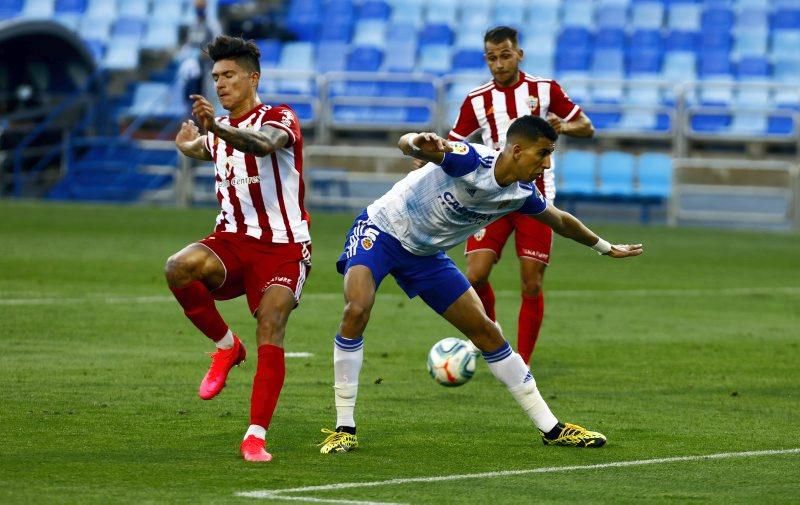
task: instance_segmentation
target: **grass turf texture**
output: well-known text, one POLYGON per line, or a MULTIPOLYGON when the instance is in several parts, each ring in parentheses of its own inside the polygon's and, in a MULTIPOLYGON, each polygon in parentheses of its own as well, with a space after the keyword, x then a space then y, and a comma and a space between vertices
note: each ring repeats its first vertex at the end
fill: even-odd
MULTIPOLYGON (((425 371, 425 355, 434 341, 457 333, 418 300, 407 300, 390 278, 382 286, 366 338, 357 417, 362 448, 348 455, 319 455, 320 427, 333 428, 332 341, 342 309, 341 280, 333 266, 352 216, 314 214, 314 267, 301 305, 289 322, 286 351, 315 353, 311 358, 287 359, 287 381, 268 436, 273 463, 250 466, 239 459, 237 449, 247 422, 250 388, 255 365, 254 323, 243 299, 221 303, 222 313, 247 344, 251 357, 243 368, 232 370, 225 392, 209 403, 195 396, 212 348, 168 297, 161 270, 168 255, 209 232, 214 211, 0 202, 0 336, 4 347, 0 360, 0 503, 247 503, 234 492, 389 479, 577 465, 724 452, 795 448, 798 424, 800 289, 736 294, 734 288, 799 288, 800 235, 597 225, 596 230, 613 242, 644 242, 646 255, 622 262, 600 257, 579 245, 557 238, 546 282, 546 318, 532 366, 540 388, 558 417, 605 432, 610 444, 599 451, 543 447, 528 420, 482 362, 472 382, 455 390, 434 384, 425 371)), ((413 503, 646 502, 651 501, 794 502, 800 491, 798 454, 682 463, 329 491, 306 494, 315 498, 413 503)), ((511 247, 493 275, 499 319, 514 344, 518 303, 518 269, 511 247)), ((450 253, 463 266, 460 249, 450 253)))

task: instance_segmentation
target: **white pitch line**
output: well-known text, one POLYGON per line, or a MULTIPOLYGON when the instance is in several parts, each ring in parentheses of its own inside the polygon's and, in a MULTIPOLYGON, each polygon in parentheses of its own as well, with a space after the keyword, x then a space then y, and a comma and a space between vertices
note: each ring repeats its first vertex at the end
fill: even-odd
MULTIPOLYGON (((800 295, 800 287, 750 287, 748 288, 689 289, 652 289, 588 290, 547 290, 547 296, 551 298, 573 298, 607 296, 659 296, 664 297, 707 296, 711 295, 722 296, 767 295, 781 294, 786 295, 800 295)), ((176 303, 174 297, 167 295, 141 296, 127 296, 109 295, 111 296, 63 297, 0 298, 0 306, 51 305, 83 304, 88 303, 123 304, 176 303)), ((302 295, 304 300, 342 300, 342 293, 311 293, 302 295)), ((519 297, 519 291, 500 290, 495 292, 496 297, 519 297)), ((408 298, 404 295, 393 293, 380 294, 379 298, 402 300, 408 298)))
POLYGON ((284 356, 286 358, 306 358, 311 357, 315 354, 308 352, 286 352, 284 356))
MULTIPOLYGON (((579 465, 555 467, 544 467, 521 470, 516 470, 424 477, 401 478, 378 481, 355 482, 281 489, 273 490, 260 490, 235 493, 235 496, 260 499, 289 500, 305 499, 311 501, 327 500, 322 498, 283 496, 290 493, 294 494, 315 491, 327 491, 360 488, 367 488, 407 484, 452 481, 459 480, 492 478, 547 473, 565 472, 662 464, 697 461, 795 454, 800 454, 800 448, 786 449, 720 453, 704 455, 684 456, 624 461, 587 465, 579 465)), ((348 501, 340 502, 330 501, 330 503, 346 503, 373 504, 381 502, 360 502, 348 501)))

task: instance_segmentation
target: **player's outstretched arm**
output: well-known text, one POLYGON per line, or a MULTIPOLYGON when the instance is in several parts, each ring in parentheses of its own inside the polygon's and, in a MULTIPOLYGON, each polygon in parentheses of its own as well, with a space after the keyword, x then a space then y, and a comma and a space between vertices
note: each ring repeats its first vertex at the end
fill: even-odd
POLYGON ((643 244, 621 244, 613 245, 599 237, 574 216, 549 204, 542 213, 532 216, 550 227, 557 233, 592 248, 601 254, 616 258, 621 258, 639 255, 643 253, 643 244))
POLYGON ((206 135, 200 135, 198 128, 191 119, 182 123, 181 128, 176 137, 175 142, 178 149, 185 155, 195 159, 207 161, 213 159, 205 146, 206 135))
POLYGON ((413 157, 417 159, 438 164, 443 162, 445 153, 452 152, 452 148, 447 140, 434 133, 428 132, 422 133, 408 133, 402 136, 398 142, 398 146, 405 155, 413 157))

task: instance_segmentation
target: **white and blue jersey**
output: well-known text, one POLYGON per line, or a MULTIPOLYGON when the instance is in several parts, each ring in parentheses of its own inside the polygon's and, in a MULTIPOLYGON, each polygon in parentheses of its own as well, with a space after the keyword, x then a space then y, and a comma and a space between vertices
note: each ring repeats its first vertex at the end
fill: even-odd
POLYGON ((409 297, 420 296, 426 304, 442 315, 471 286, 444 250, 461 242, 493 220, 514 211, 536 214, 545 210, 546 202, 533 185, 516 183, 503 188, 497 183, 494 174, 497 152, 483 146, 463 143, 451 143, 455 151, 446 154, 441 167, 431 163, 413 172, 395 185, 392 189, 357 216, 345 239, 344 250, 337 263, 337 270, 343 275, 353 266, 365 266, 371 271, 377 288, 390 273, 409 297))
POLYGON ((413 172, 397 183, 390 191, 367 207, 367 212, 370 219, 378 228, 398 239, 405 249, 417 255, 431 255, 455 246, 491 222, 516 210, 528 214, 538 214, 545 210, 547 203, 533 184, 516 183, 503 187, 497 183, 494 173, 498 152, 479 144, 452 142, 453 152, 445 154, 441 166, 430 163, 413 172))

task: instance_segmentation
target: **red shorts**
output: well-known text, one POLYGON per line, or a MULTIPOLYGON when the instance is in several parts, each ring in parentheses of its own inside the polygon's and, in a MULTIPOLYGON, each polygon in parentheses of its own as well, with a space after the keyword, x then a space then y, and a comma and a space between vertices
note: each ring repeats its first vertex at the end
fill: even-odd
POLYGON ((521 258, 528 258, 548 265, 552 244, 552 229, 534 218, 518 212, 513 212, 492 223, 468 238, 466 243, 465 254, 483 250, 493 251, 496 256, 496 261, 500 259, 502 250, 511 233, 515 231, 515 240, 517 256, 521 258))
POLYGON ((266 289, 273 285, 284 286, 293 292, 295 300, 299 301, 304 284, 310 270, 311 242, 290 244, 272 243, 264 243, 250 236, 223 232, 215 232, 198 242, 212 251, 221 261, 225 269, 224 282, 210 293, 217 300, 227 300, 246 294, 249 309, 254 315, 266 289))

